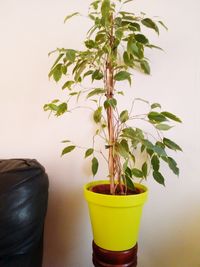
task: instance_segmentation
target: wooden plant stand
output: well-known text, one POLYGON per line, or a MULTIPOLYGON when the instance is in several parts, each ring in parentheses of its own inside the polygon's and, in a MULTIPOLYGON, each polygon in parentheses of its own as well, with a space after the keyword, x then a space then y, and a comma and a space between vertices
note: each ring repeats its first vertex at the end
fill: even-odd
POLYGON ((93 263, 95 267, 136 267, 137 265, 137 244, 131 249, 124 251, 111 251, 103 249, 97 246, 93 240, 93 246, 92 244, 93 250, 93 263))

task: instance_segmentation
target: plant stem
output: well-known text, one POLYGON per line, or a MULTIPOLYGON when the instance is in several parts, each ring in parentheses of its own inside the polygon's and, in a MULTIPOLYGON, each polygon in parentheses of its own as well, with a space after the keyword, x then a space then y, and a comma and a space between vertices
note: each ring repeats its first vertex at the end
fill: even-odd
MULTIPOLYGON (((108 162, 109 166, 110 186, 110 193, 113 194, 115 193, 114 178, 114 154, 113 147, 115 142, 114 131, 113 111, 113 107, 111 106, 110 105, 107 109, 108 130, 109 138, 109 158, 108 162)), ((110 62, 109 64, 108 62, 107 66, 106 89, 107 87, 107 99, 112 99, 113 97, 113 69, 110 62)))
MULTIPOLYGON (((113 111, 113 107, 110 105, 107 109, 108 130, 109 140, 109 152, 108 165, 109 169, 110 185, 110 192, 113 196, 115 193, 115 163, 114 152, 113 150, 115 142, 114 131, 114 122, 113 111)), ((111 58, 108 56, 106 63, 106 72, 105 70, 106 77, 105 82, 106 92, 106 96, 108 100, 113 98, 114 86, 114 79, 113 74, 114 70, 112 65, 111 58)), ((113 43, 113 15, 112 13, 110 18, 111 28, 110 35, 109 35, 111 51, 112 51, 113 43)))

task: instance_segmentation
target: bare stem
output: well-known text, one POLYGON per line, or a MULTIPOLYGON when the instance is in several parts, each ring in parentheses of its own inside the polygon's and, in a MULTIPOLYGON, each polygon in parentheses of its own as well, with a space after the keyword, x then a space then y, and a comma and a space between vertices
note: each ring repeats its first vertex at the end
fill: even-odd
MULTIPOLYGON (((115 165, 114 150, 113 150, 115 142, 115 138, 114 133, 115 129, 114 128, 114 124, 113 107, 110 105, 107 109, 108 130, 109 142, 109 150, 108 165, 109 169, 110 185, 110 192, 113 196, 115 193, 115 165)), ((105 67, 105 82, 106 96, 108 100, 113 98, 114 86, 114 78, 113 73, 114 75, 114 70, 112 65, 111 60, 108 55, 105 67)), ((112 50, 113 44, 113 15, 111 15, 110 20, 111 26, 111 30, 109 36, 110 46, 112 50)))
POLYGON ((68 109, 68 112, 72 112, 73 110, 80 109, 88 109, 94 111, 94 109, 90 107, 86 106, 77 106, 73 108, 72 107, 69 111, 68 109))

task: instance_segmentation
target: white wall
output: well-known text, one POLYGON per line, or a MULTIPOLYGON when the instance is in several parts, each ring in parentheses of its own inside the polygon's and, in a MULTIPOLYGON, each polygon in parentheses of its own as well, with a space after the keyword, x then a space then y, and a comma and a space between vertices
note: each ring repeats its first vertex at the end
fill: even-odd
MULTIPOLYGON (((57 47, 72 47, 79 48, 88 26, 88 21, 77 18, 64 26, 63 21, 65 15, 75 10, 86 12, 89 1, 74 0, 70 1, 37 0, 33 1, 21 0, 0 0, 0 138, 1 158, 25 157, 36 158, 45 166, 50 178, 50 185, 49 206, 45 231, 45 248, 44 267, 86 267, 91 266, 91 236, 86 204, 83 199, 82 192, 82 185, 90 179, 86 176, 87 168, 82 160, 82 153, 76 151, 68 157, 60 158, 60 152, 63 147, 60 141, 72 137, 84 145, 91 130, 91 126, 80 127, 80 122, 89 122, 89 116, 87 112, 77 112, 72 116, 67 115, 60 119, 50 118, 42 109, 43 104, 60 95, 59 86, 49 81, 47 75, 53 59, 47 57, 47 53, 57 47), (72 118, 79 120, 77 126, 72 118)), ((129 97, 132 94, 151 100, 163 103, 163 107, 179 115, 185 123, 173 129, 169 135, 182 145, 185 153, 176 155, 181 169, 181 176, 177 179, 168 169, 163 170, 167 178, 166 189, 149 180, 150 194, 149 200, 144 209, 139 245, 139 267, 200 267, 200 179, 199 158, 200 144, 199 140, 200 132, 199 114, 200 110, 199 102, 200 96, 200 57, 199 48, 200 42, 199 31, 200 21, 199 16, 200 2, 196 0, 186 1, 160 0, 135 0, 133 4, 129 5, 132 10, 140 10, 152 15, 158 15, 165 21, 169 28, 169 33, 162 31, 160 38, 153 37, 156 43, 163 47, 166 52, 153 51, 149 52, 152 65, 152 76, 148 77, 140 74, 135 74, 134 88, 128 92, 129 97)), ((107 174, 104 168, 98 177, 103 178, 107 174)))

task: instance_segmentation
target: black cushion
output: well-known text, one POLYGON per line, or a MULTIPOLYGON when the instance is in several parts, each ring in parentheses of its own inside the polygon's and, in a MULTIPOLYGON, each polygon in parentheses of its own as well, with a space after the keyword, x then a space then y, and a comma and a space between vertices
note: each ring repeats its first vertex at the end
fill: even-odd
POLYGON ((43 166, 35 160, 29 159, 10 159, 8 160, 0 160, 0 267, 40 267, 42 260, 43 238, 44 222, 47 208, 48 194, 48 185, 49 187, 48 177, 43 166))

